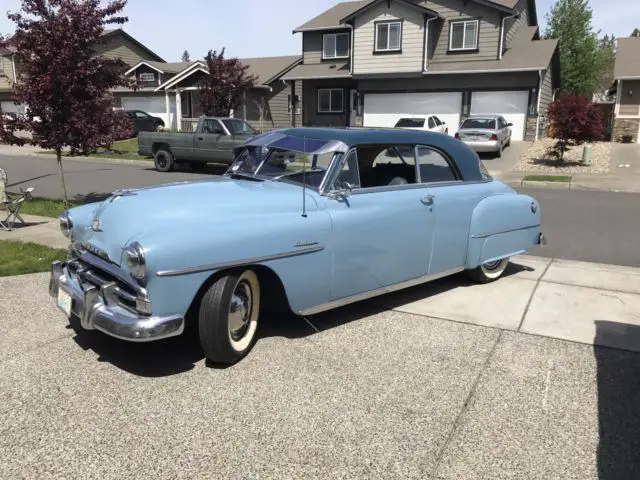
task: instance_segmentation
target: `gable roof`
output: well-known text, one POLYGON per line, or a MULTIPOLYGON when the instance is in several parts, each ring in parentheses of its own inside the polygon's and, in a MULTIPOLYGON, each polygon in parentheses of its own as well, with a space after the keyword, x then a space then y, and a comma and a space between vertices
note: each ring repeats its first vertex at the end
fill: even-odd
POLYGON ((143 60, 128 70, 125 74, 128 75, 132 73, 142 66, 146 66, 160 73, 176 74, 181 72, 192 65, 197 62, 158 62, 143 60))
MULTIPOLYGON (((266 85, 272 82, 302 62, 302 57, 298 55, 293 56, 260 57, 239 59, 242 64, 249 67, 247 74, 256 76, 256 86, 266 85)), ((157 91, 169 88, 179 83, 197 72, 207 73, 206 63, 202 61, 193 62, 183 70, 173 77, 155 89, 157 91)))
MULTIPOLYGON (((343 22, 349 19, 355 14, 365 10, 380 0, 358 0, 338 3, 331 8, 325 11, 303 24, 294 29, 293 33, 308 31, 321 30, 336 28, 347 28, 343 22)), ((470 0, 509 13, 514 13, 519 0, 470 0)), ((526 0, 529 12, 530 22, 537 26, 537 14, 535 0, 526 0)), ((437 14, 433 11, 421 5, 412 4, 427 11, 425 13, 437 14)), ((410 4, 411 2, 404 0, 403 3, 410 4)))
POLYGON ((614 75, 614 79, 640 79, 640 37, 627 37, 618 39, 615 57, 614 75))
POLYGON ((143 50, 151 56, 156 61, 161 62, 165 62, 165 60, 133 37, 125 32, 121 27, 117 29, 105 29, 101 35, 104 38, 116 35, 120 35, 143 50))
MULTIPOLYGON (((370 0, 361 7, 353 12, 344 17, 340 19, 340 24, 343 24, 352 19, 358 15, 384 1, 390 1, 388 0, 370 0)), ((437 17, 441 18, 441 16, 436 12, 419 4, 414 3, 408 0, 393 0, 400 3, 407 7, 417 10, 421 13, 429 15, 433 17, 437 17)))

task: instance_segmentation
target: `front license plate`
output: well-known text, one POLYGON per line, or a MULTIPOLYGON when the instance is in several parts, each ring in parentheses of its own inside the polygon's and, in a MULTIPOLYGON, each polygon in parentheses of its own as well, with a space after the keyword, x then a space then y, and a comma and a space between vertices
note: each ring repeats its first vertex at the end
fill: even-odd
POLYGON ((70 294, 65 291, 61 288, 59 288, 57 300, 57 304, 60 309, 69 317, 71 314, 72 302, 72 298, 70 294))

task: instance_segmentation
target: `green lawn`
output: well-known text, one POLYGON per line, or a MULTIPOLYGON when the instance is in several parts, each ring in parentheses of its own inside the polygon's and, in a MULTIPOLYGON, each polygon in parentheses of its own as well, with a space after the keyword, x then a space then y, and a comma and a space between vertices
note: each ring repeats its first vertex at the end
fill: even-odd
MULTIPOLYGON (((33 197, 23 203, 20 213, 56 218, 66 210, 62 200, 54 200, 37 197, 33 197)), ((69 202, 68 208, 76 207, 79 204, 75 202, 69 202)))
POLYGON ((49 271, 54 260, 65 260, 67 253, 66 249, 54 249, 37 244, 6 240, 0 240, 0 276, 8 276, 49 271))
MULTIPOLYGON (((110 149, 99 149, 95 152, 89 155, 90 157, 109 158, 119 159, 142 160, 148 160, 150 158, 138 155, 138 138, 132 138, 132 139, 115 142, 110 149)), ((64 157, 69 157, 70 155, 68 152, 63 154, 64 157)), ((48 151, 47 154, 56 154, 52 151, 48 151)))
POLYGON ((525 181, 535 181, 556 182, 570 182, 572 177, 570 176, 545 175, 544 175, 525 175, 522 180, 525 181))

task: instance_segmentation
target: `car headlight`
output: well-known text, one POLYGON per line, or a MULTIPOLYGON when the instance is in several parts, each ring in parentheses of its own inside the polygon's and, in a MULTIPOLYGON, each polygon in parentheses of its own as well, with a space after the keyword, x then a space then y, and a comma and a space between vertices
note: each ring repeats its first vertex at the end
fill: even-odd
POLYGON ((61 232, 67 238, 71 238, 72 234, 73 224, 71 216, 68 211, 66 211, 60 215, 59 219, 61 232))
POLYGON ((137 241, 124 248, 124 252, 128 269, 131 276, 139 280, 145 279, 146 274, 146 270, 145 253, 143 248, 137 241))

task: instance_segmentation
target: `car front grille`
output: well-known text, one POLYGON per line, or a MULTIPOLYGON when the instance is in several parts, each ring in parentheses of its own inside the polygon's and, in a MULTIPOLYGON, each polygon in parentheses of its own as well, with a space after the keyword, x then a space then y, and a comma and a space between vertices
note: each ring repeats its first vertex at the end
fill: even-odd
POLYGON ((95 265, 96 262, 86 261, 94 255, 85 251, 80 255, 75 251, 71 250, 70 257, 66 265, 71 279, 75 280, 84 288, 94 287, 108 296, 105 300, 108 304, 114 303, 132 312, 136 313, 136 305, 137 293, 132 286, 123 281, 115 275, 95 265))

